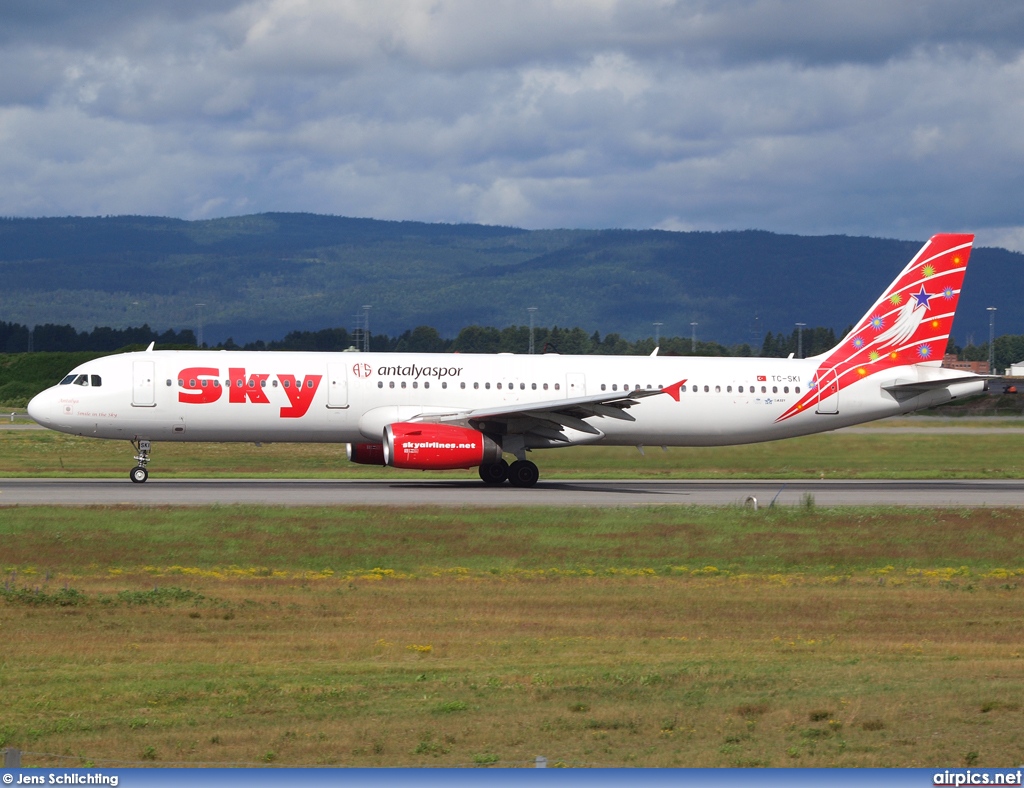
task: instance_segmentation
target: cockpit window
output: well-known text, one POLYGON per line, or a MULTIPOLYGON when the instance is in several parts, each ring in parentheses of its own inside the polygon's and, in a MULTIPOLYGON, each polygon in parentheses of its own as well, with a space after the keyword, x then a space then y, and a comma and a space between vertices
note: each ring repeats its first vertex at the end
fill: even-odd
POLYGON ((84 374, 79 374, 74 381, 74 385, 85 386, 89 385, 88 375, 84 374))
POLYGON ((70 374, 60 381, 59 385, 68 385, 74 382, 76 375, 74 374, 70 374))
POLYGON ((91 387, 99 387, 102 385, 102 381, 101 376, 97 375, 91 375, 91 387))

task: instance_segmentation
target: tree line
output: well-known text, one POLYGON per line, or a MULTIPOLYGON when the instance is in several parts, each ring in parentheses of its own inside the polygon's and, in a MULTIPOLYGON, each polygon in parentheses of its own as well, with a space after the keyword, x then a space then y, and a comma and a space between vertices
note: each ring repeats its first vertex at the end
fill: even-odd
POLYGON ((96 327, 90 332, 78 331, 71 325, 44 324, 31 327, 17 323, 0 321, 0 352, 8 353, 41 352, 75 352, 86 351, 111 352, 133 345, 148 346, 152 341, 162 345, 196 346, 195 334, 189 329, 178 332, 170 329, 159 334, 147 325, 118 329, 106 327, 96 327))
MULTIPOLYGON (((25 325, 0 321, 0 352, 16 354, 31 350, 37 352, 109 352, 147 346, 152 342, 165 349, 196 347, 196 337, 191 329, 158 332, 146 325, 121 329, 98 327, 89 332, 76 330, 70 325, 43 324, 31 329, 25 325)), ((464 328, 453 338, 445 338, 432 326, 420 326, 397 335, 370 334, 369 349, 374 352, 458 353, 529 353, 531 329, 527 326, 496 327, 472 325, 464 328)), ((748 344, 727 346, 716 342, 685 337, 661 337, 658 342, 660 355, 665 355, 794 357, 802 351, 805 358, 825 352, 838 344, 835 330, 824 327, 806 327, 801 331, 767 333, 757 352, 748 344)), ((534 327, 535 353, 553 352, 568 355, 650 355, 656 347, 653 336, 630 341, 615 333, 589 333, 579 327, 565 328, 534 327)), ((239 349, 261 351, 302 351, 339 352, 361 345, 362 336, 345 328, 328 328, 314 331, 298 330, 290 332, 281 340, 265 341, 259 340, 240 345, 229 338, 210 349, 239 349)), ((1003 335, 994 340, 995 371, 1000 371, 1024 359, 1024 335, 1003 335)), ((959 347, 951 338, 947 350, 962 360, 983 361, 989 358, 989 343, 959 347)))

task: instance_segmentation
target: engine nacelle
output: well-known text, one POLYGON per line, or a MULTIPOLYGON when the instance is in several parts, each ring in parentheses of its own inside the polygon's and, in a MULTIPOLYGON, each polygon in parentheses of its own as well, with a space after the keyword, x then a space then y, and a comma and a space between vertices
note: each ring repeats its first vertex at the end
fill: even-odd
POLYGON ((385 464, 398 468, 426 470, 446 470, 470 468, 500 462, 502 451, 498 444, 478 431, 457 426, 427 423, 395 423, 387 426, 384 431, 383 455, 385 464))
POLYGON ((355 444, 349 443, 347 446, 347 452, 348 460, 354 463, 372 465, 385 465, 383 444, 361 443, 355 444))

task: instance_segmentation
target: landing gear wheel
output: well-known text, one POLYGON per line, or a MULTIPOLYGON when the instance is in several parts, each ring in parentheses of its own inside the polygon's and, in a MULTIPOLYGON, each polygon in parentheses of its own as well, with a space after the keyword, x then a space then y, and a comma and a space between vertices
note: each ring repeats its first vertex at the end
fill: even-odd
POLYGON ((507 480, 509 472, 509 465, 505 460, 501 460, 497 463, 482 465, 479 468, 479 475, 483 482, 489 485, 495 485, 503 483, 507 480))
POLYGON ((519 487, 531 487, 535 485, 539 478, 539 471, 536 465, 530 461, 520 460, 512 463, 508 470, 508 479, 512 486, 519 487))
POLYGON ((139 439, 138 441, 132 439, 131 443, 136 452, 135 460, 139 464, 131 470, 129 476, 130 480, 134 483, 143 483, 147 481, 148 477, 148 471, 146 467, 150 460, 150 455, 152 448, 150 440, 139 439))

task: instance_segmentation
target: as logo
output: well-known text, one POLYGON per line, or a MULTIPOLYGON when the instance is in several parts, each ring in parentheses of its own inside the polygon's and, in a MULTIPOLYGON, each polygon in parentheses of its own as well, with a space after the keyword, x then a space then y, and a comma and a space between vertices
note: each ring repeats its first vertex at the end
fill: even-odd
POLYGON ((352 369, 354 375, 358 378, 368 378, 373 373, 370 365, 363 363, 356 363, 352 369))

